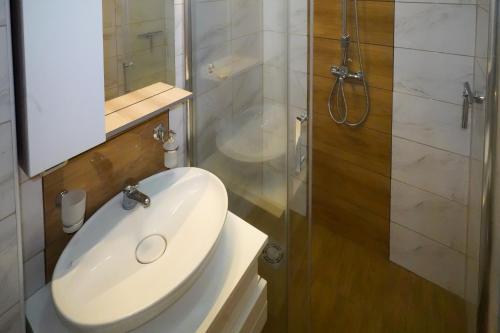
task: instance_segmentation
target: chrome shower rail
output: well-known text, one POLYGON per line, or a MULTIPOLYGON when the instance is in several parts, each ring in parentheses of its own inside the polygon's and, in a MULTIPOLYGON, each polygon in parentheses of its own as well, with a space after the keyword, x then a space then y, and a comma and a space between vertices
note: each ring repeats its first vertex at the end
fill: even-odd
POLYGON ((347 27, 348 0, 342 0, 342 35, 340 39, 341 47, 341 66, 331 66, 331 73, 335 78, 335 82, 330 93, 328 103, 328 108, 329 114, 333 121, 340 124, 352 127, 356 127, 362 125, 366 120, 370 111, 370 100, 367 80, 364 71, 363 61, 361 53, 359 33, 358 5, 357 0, 353 0, 354 4, 355 18, 356 49, 357 49, 360 71, 356 72, 349 72, 349 46, 351 42, 347 27), (349 120, 349 107, 345 91, 346 80, 358 81, 362 84, 365 97, 365 108, 363 113, 357 121, 353 121, 349 120))

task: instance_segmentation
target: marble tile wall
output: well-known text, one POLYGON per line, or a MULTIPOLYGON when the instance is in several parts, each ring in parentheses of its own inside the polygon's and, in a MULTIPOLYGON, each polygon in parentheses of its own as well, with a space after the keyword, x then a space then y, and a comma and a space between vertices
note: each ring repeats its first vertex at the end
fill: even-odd
MULTIPOLYGON (((274 127, 265 134, 265 141, 272 141, 272 137, 283 136, 282 140, 277 140, 280 144, 289 148, 288 152, 289 156, 288 162, 289 174, 293 176, 293 187, 297 189, 292 192, 298 198, 304 197, 305 185, 307 150, 307 123, 300 127, 301 133, 296 133, 297 128, 295 122, 297 116, 307 115, 307 108, 308 86, 307 82, 308 62, 308 56, 307 1, 299 0, 273 0, 264 2, 264 119, 286 119, 290 131, 289 142, 286 142, 285 122, 279 122, 281 131, 274 127), (298 167, 300 158, 305 161, 298 167)), ((287 163, 284 156, 282 160, 264 163, 263 195, 283 205, 286 200, 286 173, 287 163)), ((297 210, 304 211, 304 200, 295 200, 291 202, 302 203, 295 206, 297 210)))
MULTIPOLYGON (((272 1, 264 1, 263 6, 264 19, 263 23, 264 55, 263 61, 264 77, 264 104, 263 115, 264 121, 274 125, 264 129, 263 137, 265 144, 273 143, 280 146, 285 153, 286 141, 287 98, 289 94, 288 65, 291 59, 287 56, 288 48, 288 24, 286 12, 289 1, 284 0, 274 0, 272 1)), ((286 161, 284 153, 280 158, 263 162, 262 193, 264 198, 280 207, 284 207, 286 200, 286 161)))
POLYGON ((247 191, 257 196, 261 196, 262 162, 243 163, 232 157, 224 154, 217 148, 222 136, 226 142, 233 139, 246 147, 257 147, 262 144, 262 126, 252 126, 263 123, 263 94, 266 76, 263 66, 263 58, 273 58, 274 62, 279 62, 279 55, 265 52, 266 36, 263 31, 263 0, 218 0, 212 1, 200 0, 192 3, 192 33, 195 124, 195 157, 197 165, 208 169, 217 174, 231 190, 247 191), (248 137, 235 138, 241 133, 246 133, 248 137))
POLYGON ((450 0, 442 1, 398 1, 395 5, 393 123, 392 156, 391 230, 390 256, 392 260, 419 275, 462 297, 465 295, 465 258, 467 246, 467 209, 469 190, 469 165, 471 129, 461 129, 462 93, 464 81, 473 81, 476 19, 476 7, 473 1, 450 0))
POLYGON ((23 287, 20 282, 22 278, 22 273, 20 265, 22 251, 19 247, 19 224, 18 181, 15 133, 15 121, 14 110, 12 66, 9 14, 9 2, 5 0, 0 0, 0 51, 1 55, 0 66, 0 200, 0 279, 1 283, 0 294, 0 332, 20 332, 24 329, 23 296, 23 287))
MULTIPOLYGON (((174 0, 174 38, 175 82, 175 86, 181 88, 185 88, 185 70, 184 33, 184 0, 174 0)), ((177 133, 177 141, 179 145, 179 166, 184 166, 187 164, 186 133, 186 105, 182 104, 177 106, 169 112, 169 127, 177 133)))
MULTIPOLYGON (((222 178, 229 188, 241 187, 255 195, 278 206, 285 206, 287 185, 286 174, 286 148, 295 146, 295 133, 290 134, 291 141, 287 142, 287 122, 295 130, 295 116, 307 113, 307 1, 285 0, 217 0, 213 1, 199 0, 192 3, 193 56, 195 103, 195 154, 198 165, 210 169, 222 178), (237 135, 243 131, 243 126, 245 131, 255 132, 252 141, 245 145, 262 146, 256 149, 263 151, 273 145, 284 151, 278 158, 266 159, 261 163, 241 163, 221 153, 217 147, 217 138, 228 129, 237 135), (251 129, 238 120, 249 117, 262 126, 251 129), (209 72, 209 66, 213 66, 213 71, 209 72)), ((307 135, 304 124, 304 133, 300 141, 302 155, 306 154, 307 135)), ((306 172, 296 174, 297 183, 304 181, 306 172)), ((304 189, 307 187, 298 184, 297 188, 304 189)), ((295 154, 297 150, 293 149, 289 153, 295 154)))
POLYGON ((22 240, 24 276, 25 300, 45 285, 44 255, 45 243, 43 207, 42 177, 28 178, 23 171, 19 168, 20 178, 20 196, 21 218, 22 240))

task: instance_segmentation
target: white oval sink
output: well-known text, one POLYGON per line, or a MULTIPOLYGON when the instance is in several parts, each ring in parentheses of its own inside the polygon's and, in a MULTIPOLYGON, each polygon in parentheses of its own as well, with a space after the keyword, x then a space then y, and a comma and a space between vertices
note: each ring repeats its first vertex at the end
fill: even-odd
POLYGON ((227 213, 228 201, 226 189, 217 177, 205 170, 194 168, 179 168, 153 175, 139 183, 139 190, 151 198, 150 208, 144 208, 139 204, 133 210, 127 211, 121 207, 122 193, 118 194, 98 210, 72 239, 66 247, 58 261, 53 275, 52 294, 56 309, 63 320, 77 330, 102 332, 115 331, 128 331, 151 319, 177 300, 194 282, 206 265, 221 233, 227 213))

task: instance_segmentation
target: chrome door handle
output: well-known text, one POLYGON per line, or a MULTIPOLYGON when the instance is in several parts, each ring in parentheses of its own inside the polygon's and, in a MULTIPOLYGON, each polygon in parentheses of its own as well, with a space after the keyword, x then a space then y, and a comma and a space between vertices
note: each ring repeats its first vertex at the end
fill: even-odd
POLYGON ((464 85, 464 89, 462 94, 463 98, 462 111, 462 117, 461 126, 463 129, 467 129, 468 127, 469 111, 473 103, 482 104, 485 98, 486 97, 482 96, 473 93, 470 85, 469 82, 465 82, 464 85))
MULTIPOLYGON (((470 103, 470 99, 466 88, 464 88, 463 97, 461 126, 463 130, 468 128, 468 124, 470 103)), ((464 85, 468 85, 468 83, 467 83, 464 85)))
POLYGON ((306 155, 302 148, 302 144, 301 139, 303 134, 302 133, 302 127, 308 120, 308 115, 305 113, 296 117, 296 131, 295 135, 296 135, 295 139, 296 157, 296 166, 295 170, 297 174, 301 173, 302 169, 303 169, 303 165, 306 160, 306 155))

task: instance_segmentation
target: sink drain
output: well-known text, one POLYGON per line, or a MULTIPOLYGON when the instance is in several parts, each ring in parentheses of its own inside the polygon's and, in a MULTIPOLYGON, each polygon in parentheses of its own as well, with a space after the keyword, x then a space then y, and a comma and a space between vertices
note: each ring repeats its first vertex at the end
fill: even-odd
POLYGON ((153 234, 142 239, 138 244, 135 251, 136 259, 139 263, 144 264, 148 264, 154 262, 160 258, 164 253, 167 246, 167 242, 165 238, 161 235, 157 234, 153 234))

